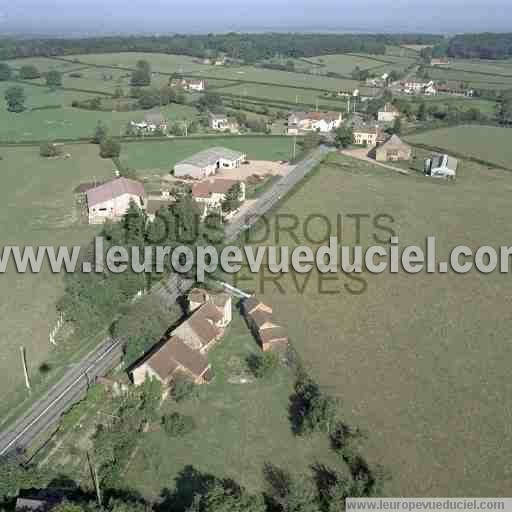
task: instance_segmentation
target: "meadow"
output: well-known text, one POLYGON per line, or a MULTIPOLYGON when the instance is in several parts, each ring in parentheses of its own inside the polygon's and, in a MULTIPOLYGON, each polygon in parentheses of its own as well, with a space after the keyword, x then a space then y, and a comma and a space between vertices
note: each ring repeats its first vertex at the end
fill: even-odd
POLYGON ((441 149, 450 152, 450 150, 459 154, 466 155, 472 157, 507 168, 512 170, 512 148, 510 143, 512 131, 506 128, 488 126, 466 125, 454 127, 438 129, 407 137, 406 138, 409 142, 423 144, 441 149))
POLYGON ((280 101, 292 103, 308 104, 314 107, 318 101, 319 105, 329 106, 338 109, 345 107, 345 102, 337 99, 326 98, 321 92, 294 88, 279 87, 268 85, 246 84, 242 84, 229 87, 224 87, 215 92, 223 94, 235 95, 243 103, 244 97, 255 98, 264 102, 266 101, 279 103, 280 101))
POLYGON ((512 73, 507 76, 499 74, 483 74, 476 71, 472 71, 461 69, 454 69, 439 67, 431 67, 427 69, 429 77, 434 80, 442 80, 450 82, 463 82, 467 83, 469 87, 480 89, 500 90, 505 89, 512 88, 512 73))
MULTIPOLYGON (((112 134, 118 135, 124 132, 129 121, 145 118, 146 111, 117 112, 103 111, 90 111, 71 107, 72 100, 92 99, 97 95, 60 89, 52 90, 48 88, 26 83, 21 84, 27 97, 26 105, 27 109, 21 113, 12 113, 7 111, 5 102, 0 100, 0 112, 4 121, 0 125, 0 142, 15 142, 80 138, 92 136, 99 120, 105 124, 112 134)), ((162 108, 162 113, 171 121, 179 119, 195 119, 197 115, 197 108, 187 105, 172 104, 162 108)), ((13 83, 3 82, 0 85, 0 98, 5 91, 13 83)))
MULTIPOLYGON (((274 310, 277 321, 286 326, 295 345, 316 379, 342 400, 349 423, 363 426, 370 434, 365 453, 368 459, 386 465, 392 476, 386 495, 405 496, 495 496, 507 494, 510 486, 512 383, 508 377, 511 354, 508 323, 512 282, 498 273, 484 275, 475 271, 465 275, 447 274, 364 273, 355 280, 344 275, 294 274, 273 277, 268 271, 253 275, 246 272, 238 277, 238 286, 256 291, 274 310)), ((512 185, 508 171, 491 170, 470 162, 462 161, 456 183, 428 179, 419 174, 406 177, 366 162, 334 154, 269 217, 270 233, 260 245, 276 245, 277 214, 297 216, 300 224, 290 232, 281 228, 278 245, 293 247, 306 244, 314 250, 321 244, 312 242, 326 237, 326 220, 310 221, 307 239, 303 232, 305 218, 317 213, 327 216, 335 230, 338 215, 344 215, 341 231, 344 245, 357 244, 356 221, 348 214, 369 214, 361 220, 361 245, 366 246, 386 241, 390 233, 375 228, 372 218, 379 214, 390 214, 395 221, 379 222, 398 233, 401 248, 411 244, 424 246, 426 236, 435 235, 438 258, 444 260, 452 247, 461 244, 471 247, 508 245, 512 237, 510 197, 512 185)), ((281 227, 294 226, 289 217, 281 217, 281 227)), ((262 233, 255 232, 249 242, 262 233)))
POLYGON ((380 67, 383 63, 383 61, 387 60, 385 56, 370 56, 367 58, 363 56, 346 54, 334 54, 310 58, 308 60, 322 65, 322 72, 335 72, 342 75, 349 76, 352 71, 358 66, 361 70, 369 70, 376 67, 380 67))
POLYGON ((240 136, 226 137, 206 136, 200 138, 172 139, 160 141, 151 141, 127 143, 123 147, 121 160, 124 165, 137 170, 149 170, 161 174, 168 174, 176 163, 202 150, 216 146, 220 146, 247 153, 248 159, 265 160, 289 160, 292 154, 293 138, 282 136, 271 137, 255 136, 240 136))
MULTIPOLYGON (((2 245, 36 246, 47 245, 78 245, 87 243, 99 228, 80 223, 79 211, 75 204, 73 190, 79 183, 113 177, 113 161, 99 159, 97 146, 83 144, 64 147, 64 151, 72 155, 67 159, 44 159, 39 156, 39 147, 0 148, 0 169, 4 178, 0 194, 0 224, 2 228, 2 245)), ((58 359, 62 355, 49 342, 48 336, 57 319, 55 304, 63 292, 63 276, 52 272, 45 265, 41 273, 18 274, 12 263, 1 277, 3 293, 0 302, 0 313, 3 319, 0 331, 0 418, 7 419, 7 411, 14 413, 13 404, 23 405, 21 400, 27 396, 23 386, 23 375, 19 357, 19 345, 25 345, 27 352, 30 373, 35 381, 41 380, 42 376, 38 369, 41 364, 58 359)))

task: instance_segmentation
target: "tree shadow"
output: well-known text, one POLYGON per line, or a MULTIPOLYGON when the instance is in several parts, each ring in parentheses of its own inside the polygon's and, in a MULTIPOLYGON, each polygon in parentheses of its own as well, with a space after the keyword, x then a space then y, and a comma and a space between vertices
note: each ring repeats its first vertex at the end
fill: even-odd
POLYGON ((155 512, 169 512, 170 509, 174 512, 184 512, 190 508, 194 502, 195 497, 200 497, 206 495, 215 484, 220 482, 223 487, 234 491, 240 491, 239 485, 231 479, 225 479, 221 480, 210 474, 202 472, 190 465, 186 465, 178 475, 175 480, 175 486, 173 490, 165 487, 160 496, 161 500, 159 504, 154 507, 155 512))

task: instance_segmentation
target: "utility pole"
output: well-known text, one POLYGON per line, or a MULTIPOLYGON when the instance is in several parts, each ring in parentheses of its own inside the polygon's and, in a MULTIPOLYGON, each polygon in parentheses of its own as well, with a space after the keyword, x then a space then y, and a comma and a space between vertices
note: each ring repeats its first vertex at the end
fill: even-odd
POLYGON ((87 452, 87 459, 89 467, 89 468, 95 489, 98 503, 98 505, 102 510, 102 501, 101 490, 100 490, 98 474, 96 466, 91 462, 91 458, 89 452, 87 452))
POLYGON ((296 156, 296 149, 297 137, 298 136, 294 135, 293 146, 292 161, 294 161, 296 156))
POLYGON ((20 350, 22 362, 24 373, 26 387, 30 393, 31 390, 31 386, 29 378, 26 360, 26 354, 24 346, 20 346, 20 350))

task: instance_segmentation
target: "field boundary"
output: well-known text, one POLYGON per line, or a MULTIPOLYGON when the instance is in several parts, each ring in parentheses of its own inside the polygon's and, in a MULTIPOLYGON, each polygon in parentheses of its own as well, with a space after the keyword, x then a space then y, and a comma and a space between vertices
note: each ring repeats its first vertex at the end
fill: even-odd
POLYGON ((512 172, 512 168, 506 167, 500 164, 481 159, 465 154, 432 145, 407 141, 408 144, 415 148, 421 149, 437 153, 448 153, 453 156, 462 160, 466 160, 481 165, 498 169, 512 172))

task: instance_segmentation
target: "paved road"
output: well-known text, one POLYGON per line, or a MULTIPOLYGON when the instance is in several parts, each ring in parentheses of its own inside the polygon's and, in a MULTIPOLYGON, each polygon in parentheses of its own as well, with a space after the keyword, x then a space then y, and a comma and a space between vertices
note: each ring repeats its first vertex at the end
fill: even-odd
POLYGON ((225 231, 227 241, 233 241, 244 230, 257 223, 258 219, 276 206, 279 202, 292 188, 303 180, 329 152, 334 151, 334 149, 325 146, 321 146, 316 150, 306 159, 301 162, 288 174, 280 179, 271 189, 261 196, 253 206, 245 211, 241 218, 236 218, 228 226, 225 231))
MULTIPOLYGON (((42 433, 57 423, 64 412, 85 396, 89 386, 97 377, 105 375, 122 360, 122 342, 108 337, 79 363, 73 366, 58 383, 49 390, 44 397, 35 402, 23 416, 8 429, 0 434, 0 456, 26 448, 42 433)), ((227 227, 226 236, 228 240, 233 240, 244 230, 256 222, 258 218, 270 210, 297 184, 316 166, 331 149, 321 146, 305 160, 298 164, 293 171, 277 182, 272 188, 259 198, 256 202, 241 218, 236 220, 227 227)), ((165 302, 170 305, 174 304, 179 296, 183 294, 192 286, 193 282, 173 273, 165 282, 156 286, 151 292, 156 294, 165 302)))

